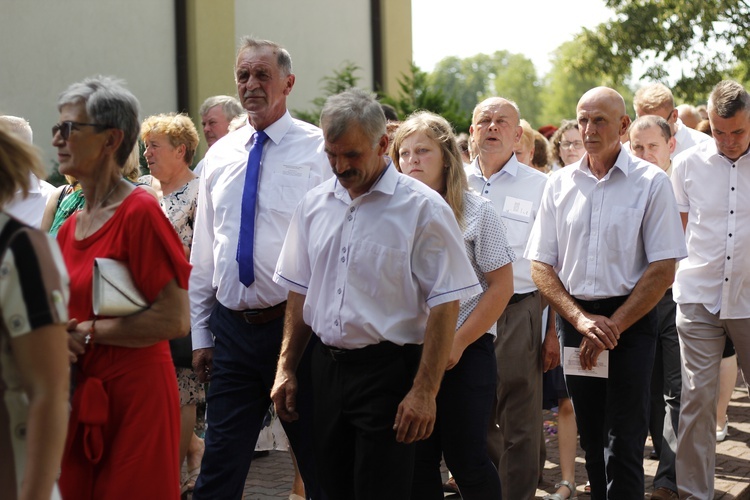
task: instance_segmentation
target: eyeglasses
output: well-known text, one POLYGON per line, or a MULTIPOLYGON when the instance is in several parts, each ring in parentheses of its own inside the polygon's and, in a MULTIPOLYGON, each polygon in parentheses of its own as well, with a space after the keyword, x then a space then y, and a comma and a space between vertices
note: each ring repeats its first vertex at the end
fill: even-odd
POLYGON ((583 148, 583 142, 578 140, 573 142, 567 141, 561 141, 559 146, 563 149, 575 149, 577 150, 583 148))
POLYGON ((63 140, 67 141, 70 135, 72 130, 76 130, 78 127, 87 126, 96 127, 104 130, 108 129, 113 128, 112 126, 92 123, 87 123, 71 121, 68 120, 54 125, 52 128, 52 133, 53 137, 59 132, 63 140))

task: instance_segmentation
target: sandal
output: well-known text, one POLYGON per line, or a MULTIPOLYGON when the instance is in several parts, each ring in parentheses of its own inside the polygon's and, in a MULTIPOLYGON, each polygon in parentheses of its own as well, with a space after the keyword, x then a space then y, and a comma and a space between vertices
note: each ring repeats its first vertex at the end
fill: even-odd
MULTIPOLYGON (((554 486, 558 489, 564 486, 569 490, 570 494, 567 498, 569 500, 575 500, 579 497, 576 496, 576 488, 575 484, 570 482, 566 480, 562 480, 554 486)), ((567 500, 561 494, 556 492, 556 493, 549 495, 545 495, 542 500, 567 500)))

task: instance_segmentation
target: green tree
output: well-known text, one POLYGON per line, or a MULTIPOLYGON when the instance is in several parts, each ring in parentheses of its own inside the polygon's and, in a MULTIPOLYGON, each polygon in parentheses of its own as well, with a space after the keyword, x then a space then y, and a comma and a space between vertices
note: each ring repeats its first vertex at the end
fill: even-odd
POLYGON ((339 69, 334 70, 333 75, 321 78, 322 84, 323 95, 312 100, 313 109, 308 111, 300 110, 293 110, 293 115, 299 119, 318 126, 321 111, 328 97, 335 95, 356 86, 360 78, 354 74, 362 68, 351 61, 344 61, 339 69))
POLYGON ((495 77, 493 81, 493 88, 490 94, 497 95, 513 100, 519 107, 522 116, 534 127, 539 127, 539 117, 542 107, 540 102, 542 85, 537 76, 536 70, 532 61, 521 54, 514 54, 503 51, 498 51, 492 56, 495 63, 495 77))
POLYGON ((606 0, 606 4, 615 11, 617 17, 591 30, 584 30, 580 37, 583 43, 592 49, 594 57, 588 62, 601 68, 606 74, 624 76, 630 74, 633 61, 639 60, 646 64, 645 76, 651 79, 663 81, 669 78, 668 65, 680 62, 686 69, 671 86, 675 94, 693 103, 705 96, 714 84, 733 72, 739 61, 750 61, 750 45, 747 40, 750 29, 750 3, 746 0, 711 0, 695 1, 673 0, 606 0))

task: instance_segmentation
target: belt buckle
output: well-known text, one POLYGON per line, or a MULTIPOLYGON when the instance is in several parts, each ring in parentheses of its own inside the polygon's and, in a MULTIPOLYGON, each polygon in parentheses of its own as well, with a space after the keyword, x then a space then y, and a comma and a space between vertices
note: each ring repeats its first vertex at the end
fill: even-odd
POLYGON ((242 314, 243 317, 245 322, 249 324, 254 324, 255 320, 263 313, 260 311, 254 310, 250 310, 248 311, 243 311, 242 314))

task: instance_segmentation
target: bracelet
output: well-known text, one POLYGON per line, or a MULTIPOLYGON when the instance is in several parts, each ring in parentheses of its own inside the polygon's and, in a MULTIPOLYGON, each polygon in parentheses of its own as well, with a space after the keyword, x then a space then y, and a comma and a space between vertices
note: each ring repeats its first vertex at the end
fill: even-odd
POLYGON ((85 344, 89 345, 89 343, 93 345, 94 341, 95 331, 95 324, 98 318, 95 316, 89 328, 88 333, 85 338, 85 344))

